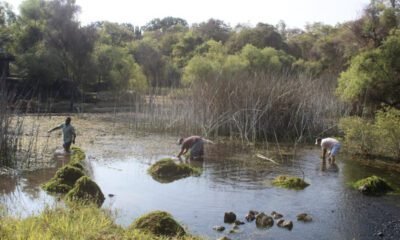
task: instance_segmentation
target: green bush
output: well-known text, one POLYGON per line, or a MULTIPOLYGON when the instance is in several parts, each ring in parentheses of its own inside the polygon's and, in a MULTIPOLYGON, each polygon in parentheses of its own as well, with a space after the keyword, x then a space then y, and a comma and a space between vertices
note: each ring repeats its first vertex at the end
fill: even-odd
POLYGON ((370 121, 357 117, 350 117, 341 119, 339 126, 344 132, 345 136, 344 144, 345 144, 347 150, 355 154, 378 156, 386 157, 400 160, 400 110, 392 108, 383 108, 377 112, 374 121, 370 121))

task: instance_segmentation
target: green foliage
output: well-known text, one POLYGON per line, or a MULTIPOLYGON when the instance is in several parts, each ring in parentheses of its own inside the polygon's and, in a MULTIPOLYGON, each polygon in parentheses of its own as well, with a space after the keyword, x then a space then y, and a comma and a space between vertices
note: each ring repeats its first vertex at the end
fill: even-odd
POLYGON ((251 45, 246 45, 241 51, 240 55, 249 62, 249 70, 252 72, 256 72, 260 73, 265 72, 278 72, 284 70, 290 69, 294 61, 294 58, 283 51, 279 50, 269 47, 263 49, 259 49, 251 45))
POLYGON ((398 74, 400 70, 400 63, 399 59, 400 53, 400 32, 396 31, 385 41, 381 47, 360 54, 352 59, 349 69, 344 72, 340 75, 337 93, 341 98, 347 101, 364 101, 369 104, 376 105, 383 103, 395 107, 400 105, 400 95, 398 94, 400 91, 400 78, 398 74))
POLYGON ((376 151, 376 146, 375 144, 377 141, 373 127, 374 127, 373 123, 359 117, 348 117, 346 118, 342 118, 339 123, 339 128, 343 131, 345 135, 345 139, 344 143, 348 151, 354 153, 369 155, 376 151))
POLYGON ((376 112, 375 121, 373 122, 368 121, 358 117, 350 117, 341 119, 339 125, 340 129, 342 129, 345 135, 345 145, 347 150, 355 154, 374 155, 388 157, 399 160, 400 156, 400 110, 389 108, 385 108, 376 112))
MULTIPOLYGON (((114 218, 108 210, 101 209, 94 205, 84 206, 77 204, 73 204, 66 208, 61 208, 47 209, 37 216, 32 216, 22 219, 18 219, 6 216, 0 217, 0 239, 9 240, 15 240, 19 239, 34 240, 41 239, 45 240, 60 239, 121 239, 134 240, 138 239, 143 240, 159 240, 176 239, 176 238, 164 236, 157 236, 151 233, 133 229, 125 229, 114 223, 114 218)), ((190 240, 201 239, 189 235, 178 237, 182 240, 190 240)))
POLYGON ((182 226, 173 219, 172 215, 166 212, 160 211, 155 211, 138 218, 130 227, 131 229, 135 229, 151 233, 158 236, 171 236, 169 237, 178 236, 184 236, 186 233, 182 226))
POLYGON ((227 44, 230 53, 235 53, 241 51, 242 48, 248 44, 250 44, 258 48, 262 49, 266 47, 271 47, 277 49, 284 49, 287 47, 285 42, 283 41, 282 36, 278 33, 276 28, 271 25, 262 23, 258 23, 256 27, 254 28, 245 27, 239 31, 234 33, 228 41, 227 44))
POLYGON ((141 68, 128 53, 128 49, 120 47, 108 45, 101 45, 96 48, 95 52, 95 56, 98 73, 98 79, 102 79, 100 83, 107 85, 110 88, 117 91, 130 89, 131 90, 135 90, 139 92, 146 90, 147 86, 147 80, 141 68))
POLYGON ((113 223, 112 218, 104 211, 95 207, 85 207, 74 206, 69 209, 60 208, 44 210, 39 216, 33 216, 23 219, 15 219, 10 217, 0 218, 1 225, 0 238, 9 240, 16 239, 86 239, 112 239, 117 236, 121 236, 124 234, 124 230, 113 223))
POLYGON ((373 196, 378 196, 386 194, 388 192, 393 191, 393 188, 387 183, 385 179, 376 176, 372 176, 360 180, 354 183, 353 186, 356 189, 362 192, 363 194, 373 196))
POLYGON ((295 177, 280 175, 275 178, 272 183, 276 186, 290 189, 301 190, 309 186, 309 184, 303 180, 297 177, 295 177))

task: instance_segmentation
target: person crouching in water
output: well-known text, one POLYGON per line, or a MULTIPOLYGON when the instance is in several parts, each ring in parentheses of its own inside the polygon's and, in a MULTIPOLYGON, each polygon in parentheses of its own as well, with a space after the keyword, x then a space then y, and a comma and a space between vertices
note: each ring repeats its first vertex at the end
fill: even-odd
POLYGON ((340 142, 336 139, 332 138, 317 138, 315 144, 317 145, 321 145, 322 151, 322 155, 323 161, 325 161, 325 157, 327 152, 328 152, 328 161, 333 164, 335 163, 335 156, 339 153, 341 146, 340 142))
POLYGON ((176 156, 179 158, 190 150, 190 160, 198 159, 201 160, 204 154, 204 141, 202 137, 198 136, 191 136, 186 138, 181 138, 178 140, 178 144, 181 145, 181 150, 179 154, 176 156))
POLYGON ((75 140, 76 136, 74 127, 71 124, 71 118, 69 117, 67 117, 64 123, 48 131, 48 133, 52 133, 50 132, 60 129, 62 129, 64 144, 63 142, 63 147, 66 153, 70 153, 70 150, 71 144, 75 144, 75 140))

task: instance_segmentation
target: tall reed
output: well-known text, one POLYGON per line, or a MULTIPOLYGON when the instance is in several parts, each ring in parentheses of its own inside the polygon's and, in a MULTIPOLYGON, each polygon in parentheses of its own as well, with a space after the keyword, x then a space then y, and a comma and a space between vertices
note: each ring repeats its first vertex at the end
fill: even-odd
POLYGON ((325 76, 317 79, 301 75, 296 75, 288 73, 274 74, 254 74, 242 73, 233 75, 217 74, 201 82, 193 83, 189 88, 171 91, 170 95, 161 95, 154 91, 147 97, 147 101, 140 103, 131 119, 135 128, 148 129, 173 132, 179 134, 196 134, 222 136, 226 136, 252 142, 260 140, 274 141, 281 140, 295 140, 299 141, 312 138, 328 129, 334 128, 339 117, 347 114, 348 107, 339 101, 333 93, 336 86, 336 80, 334 76, 325 76))

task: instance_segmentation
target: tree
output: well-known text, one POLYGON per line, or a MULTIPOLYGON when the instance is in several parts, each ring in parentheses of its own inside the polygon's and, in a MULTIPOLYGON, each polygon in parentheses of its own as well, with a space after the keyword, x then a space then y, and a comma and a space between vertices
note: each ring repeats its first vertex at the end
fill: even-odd
POLYGON ((210 19, 206 22, 203 22, 197 25, 193 25, 193 31, 203 38, 206 41, 211 39, 216 41, 220 41, 224 43, 226 42, 230 35, 231 31, 231 30, 230 26, 225 23, 221 20, 215 19, 210 19))
POLYGON ((400 31, 396 31, 386 39, 379 48, 374 49, 361 53, 352 59, 350 67, 340 75, 339 81, 339 85, 337 89, 337 94, 344 100, 352 102, 362 102, 374 106, 378 106, 381 104, 385 104, 400 109, 400 75, 398 74, 400 71, 400 31))
POLYGON ((136 62, 142 67, 143 71, 146 76, 150 86, 154 88, 157 87, 164 86, 164 76, 165 62, 163 57, 161 53, 157 47, 155 43, 147 41, 142 40, 133 45, 130 50, 136 62))
POLYGON ((144 26, 142 28, 143 31, 158 31, 162 32, 173 31, 177 28, 186 27, 188 27, 188 23, 184 19, 172 17, 166 17, 162 19, 156 18, 152 20, 144 26))
POLYGON ((267 24, 262 23, 258 23, 255 28, 244 27, 238 32, 232 35, 232 37, 228 40, 227 45, 230 53, 235 53, 240 51, 245 45, 250 44, 258 48, 273 47, 271 48, 287 50, 287 46, 282 37, 274 26, 267 24))

